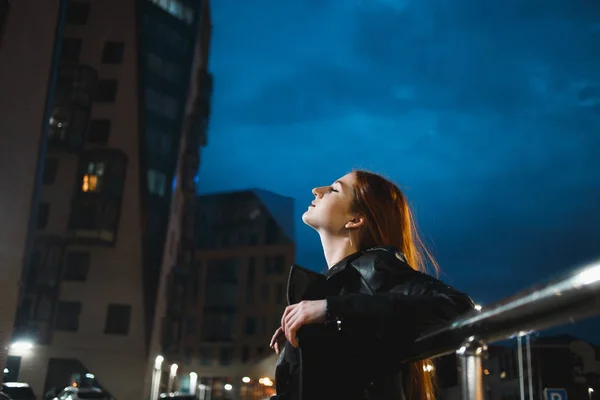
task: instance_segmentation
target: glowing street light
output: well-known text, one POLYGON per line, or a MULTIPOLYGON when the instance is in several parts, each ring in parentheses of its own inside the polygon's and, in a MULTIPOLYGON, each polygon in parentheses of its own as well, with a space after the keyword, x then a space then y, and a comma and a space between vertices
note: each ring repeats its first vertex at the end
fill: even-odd
POLYGON ((248 377, 243 377, 242 380, 243 383, 250 383, 251 379, 248 377))
POLYGON ((29 350, 33 348, 33 342, 29 341, 17 341, 12 344, 11 345, 11 349, 16 350, 29 350))
POLYGON ((226 391, 231 391, 233 387, 231 384, 226 384, 225 383, 224 388, 226 391))

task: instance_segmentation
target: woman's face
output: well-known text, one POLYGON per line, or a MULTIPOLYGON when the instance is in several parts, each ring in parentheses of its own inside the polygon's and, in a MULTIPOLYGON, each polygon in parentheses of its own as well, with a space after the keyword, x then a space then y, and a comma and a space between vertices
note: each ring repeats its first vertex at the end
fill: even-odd
POLYGON ((312 192, 315 198, 302 217, 304 223, 318 231, 325 231, 334 234, 342 234, 347 235, 347 224, 355 218, 350 207, 354 196, 353 189, 355 182, 355 177, 353 173, 350 173, 337 180, 329 186, 314 188, 312 192))

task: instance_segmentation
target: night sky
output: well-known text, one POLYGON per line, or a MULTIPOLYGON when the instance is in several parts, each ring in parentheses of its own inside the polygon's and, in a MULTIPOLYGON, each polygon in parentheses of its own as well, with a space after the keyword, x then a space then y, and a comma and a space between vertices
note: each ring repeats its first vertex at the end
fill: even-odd
MULTIPOLYGON (((401 186, 414 206, 419 227, 441 264, 443 280, 468 293, 483 305, 600 257, 600 2, 594 0, 518 0, 496 1, 454 0, 357 0, 247 1, 221 0, 212 2, 213 34, 210 68, 216 78, 208 146, 204 149, 198 187, 202 193, 259 187, 296 198, 297 262, 318 271, 326 267, 317 234, 302 224, 300 217, 312 199, 311 187, 328 184, 353 168, 365 168, 388 176, 401 186)), ((598 323, 576 328, 576 333, 600 343, 598 323)))

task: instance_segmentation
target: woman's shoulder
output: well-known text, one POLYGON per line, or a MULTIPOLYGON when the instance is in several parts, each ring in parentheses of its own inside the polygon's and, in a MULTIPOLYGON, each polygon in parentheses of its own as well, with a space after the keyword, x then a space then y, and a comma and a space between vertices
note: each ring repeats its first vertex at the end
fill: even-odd
POLYGON ((414 270, 408 263, 404 254, 393 246, 371 248, 364 251, 361 257, 355 260, 352 264, 359 272, 365 281, 376 291, 382 290, 393 292, 398 292, 410 295, 441 295, 456 298, 461 298, 465 303, 473 304, 469 297, 453 287, 426 273, 414 270))

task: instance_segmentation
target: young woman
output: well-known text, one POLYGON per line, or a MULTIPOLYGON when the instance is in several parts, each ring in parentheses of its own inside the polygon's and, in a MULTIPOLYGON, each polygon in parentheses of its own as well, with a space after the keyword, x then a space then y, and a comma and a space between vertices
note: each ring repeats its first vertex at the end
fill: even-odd
POLYGON ((329 186, 313 189, 314 200, 303 215, 303 221, 319 233, 329 269, 324 276, 298 266, 292 267, 288 284, 288 306, 283 315, 280 328, 274 334, 270 345, 279 355, 276 370, 276 400, 315 400, 434 399, 433 370, 430 360, 408 363, 404 361, 415 355, 411 353, 414 341, 425 331, 444 323, 473 308, 473 303, 468 297, 423 272, 426 257, 437 266, 418 237, 407 201, 398 186, 379 175, 359 170, 346 175, 329 186))

